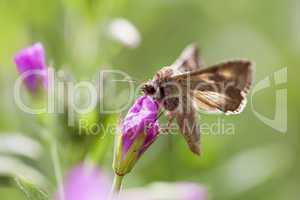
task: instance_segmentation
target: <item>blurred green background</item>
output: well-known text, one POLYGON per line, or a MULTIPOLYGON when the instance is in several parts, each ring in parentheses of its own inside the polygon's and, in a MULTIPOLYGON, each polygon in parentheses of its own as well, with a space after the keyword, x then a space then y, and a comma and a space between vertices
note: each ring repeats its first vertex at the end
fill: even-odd
MULTIPOLYGON (((39 178, 43 177, 50 184, 48 191, 54 191, 56 187, 51 140, 55 141, 63 173, 90 154, 102 168, 112 174, 111 164, 113 147, 111 134, 101 140, 97 135, 77 136, 78 128, 65 127, 63 115, 52 124, 56 133, 51 133, 51 138, 45 138, 34 122, 36 117, 22 112, 15 104, 13 98, 14 82, 18 76, 12 60, 15 53, 20 49, 37 41, 44 43, 47 54, 47 60, 57 69, 66 69, 80 80, 91 80, 100 69, 109 67, 122 70, 132 76, 136 80, 143 81, 151 78, 158 69, 173 62, 188 43, 197 42, 201 49, 201 54, 207 66, 227 59, 243 57, 256 61, 255 84, 270 75, 271 86, 254 94, 252 103, 257 112, 271 119, 275 116, 276 89, 288 89, 288 101, 287 132, 283 133, 263 123, 254 113, 250 100, 243 114, 235 116, 201 115, 200 123, 214 124, 219 120, 234 124, 234 135, 216 135, 209 133, 202 135, 203 154, 200 158, 191 154, 180 135, 162 136, 155 142, 138 163, 133 172, 126 177, 125 188, 143 186, 155 181, 194 181, 207 187, 211 199, 269 199, 278 200, 299 198, 300 172, 300 154, 299 94, 295 82, 300 63, 300 2, 296 0, 234 0, 222 1, 212 0, 208 1, 190 0, 70 0, 0 0, 0 87, 1 91, 0 110, 0 144, 5 147, 2 141, 11 135, 22 135, 32 139, 36 148, 41 148, 38 156, 26 156, 26 145, 19 145, 17 150, 13 151, 0 148, 0 175, 0 199, 22 200, 26 199, 10 178, 11 174, 19 173, 27 175, 32 173, 39 178), (109 21, 116 18, 125 18, 135 25, 141 36, 140 45, 136 48, 127 48, 109 38, 106 33, 109 21), (289 70, 287 83, 275 87, 273 73, 285 67, 289 70)), ((103 123, 117 122, 119 115, 103 115, 91 113, 89 119, 103 123)))

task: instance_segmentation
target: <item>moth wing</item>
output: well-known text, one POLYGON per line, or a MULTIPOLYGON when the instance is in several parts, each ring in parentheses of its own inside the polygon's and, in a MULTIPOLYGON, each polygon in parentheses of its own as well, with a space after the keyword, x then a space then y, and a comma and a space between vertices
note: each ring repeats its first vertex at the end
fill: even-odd
POLYGON ((191 71, 195 71, 201 69, 203 65, 202 60, 199 56, 199 50, 198 46, 194 43, 189 45, 184 49, 179 57, 171 66, 177 73, 177 74, 191 71))
POLYGON ((209 113, 222 113, 222 112, 226 114, 239 114, 243 110, 245 106, 247 101, 245 97, 243 95, 239 95, 238 98, 231 98, 225 95, 218 93, 210 91, 206 92, 203 92, 198 90, 194 90, 191 94, 193 101, 196 105, 199 108, 209 113))
POLYGON ((194 43, 189 45, 183 50, 181 54, 173 64, 169 66, 166 66, 159 70, 155 75, 153 79, 156 80, 164 79, 166 78, 170 80, 171 79, 176 76, 181 75, 187 72, 191 72, 196 71, 202 68, 203 64, 201 59, 199 57, 199 51, 198 46, 194 43))
POLYGON ((201 109, 208 112, 223 112, 226 114, 236 114, 240 113, 243 109, 246 103, 246 95, 250 88, 252 82, 253 70, 252 63, 247 60, 234 60, 218 64, 209 68, 179 75, 173 78, 174 80, 179 81, 186 87, 190 88, 190 94, 192 99, 197 106, 201 109))
POLYGON ((181 133, 186 141, 189 147, 192 152, 198 155, 200 155, 200 128, 197 122, 196 111, 191 101, 185 96, 183 96, 182 101, 182 107, 179 112, 178 110, 176 113, 176 120, 179 126, 181 133))

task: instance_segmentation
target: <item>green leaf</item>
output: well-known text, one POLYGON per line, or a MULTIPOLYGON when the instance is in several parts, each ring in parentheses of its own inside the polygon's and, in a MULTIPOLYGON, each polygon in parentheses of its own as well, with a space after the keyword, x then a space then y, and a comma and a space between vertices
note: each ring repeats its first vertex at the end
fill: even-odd
POLYGON ((35 160, 36 160, 41 156, 43 149, 42 150, 42 145, 36 140, 21 133, 2 133, 1 131, 0 136, 0 154, 7 154, 12 155, 21 156, 35 160), (19 147, 21 146, 22 148, 19 147))
POLYGON ((44 175, 40 173, 40 171, 29 165, 25 163, 20 160, 13 157, 5 156, 0 155, 0 177, 3 177, 8 180, 14 182, 14 178, 16 177, 28 180, 35 185, 37 185, 40 187, 47 188, 48 184, 49 185, 48 181, 44 175))
POLYGON ((26 197, 29 200, 47 200, 49 199, 49 195, 44 191, 37 186, 31 183, 27 180, 22 178, 15 178, 15 181, 17 186, 26 197))

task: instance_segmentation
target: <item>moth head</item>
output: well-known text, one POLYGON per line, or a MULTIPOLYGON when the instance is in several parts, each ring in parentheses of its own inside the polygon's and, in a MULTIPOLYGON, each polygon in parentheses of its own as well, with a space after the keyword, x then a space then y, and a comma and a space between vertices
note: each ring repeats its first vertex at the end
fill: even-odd
POLYGON ((143 85, 142 90, 143 91, 145 95, 153 95, 157 92, 156 91, 155 87, 152 81, 149 81, 147 82, 143 85))

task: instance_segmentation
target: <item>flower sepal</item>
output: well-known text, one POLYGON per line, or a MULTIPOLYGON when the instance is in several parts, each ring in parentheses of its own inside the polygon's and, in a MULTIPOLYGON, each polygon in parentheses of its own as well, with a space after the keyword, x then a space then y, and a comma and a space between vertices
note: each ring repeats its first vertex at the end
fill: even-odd
POLYGON ((124 156, 123 152, 123 148, 122 139, 121 133, 118 139, 118 143, 119 141, 117 152, 114 163, 114 169, 116 174, 120 176, 123 176, 131 171, 135 164, 138 160, 141 154, 140 149, 142 148, 146 138, 146 134, 144 133, 142 133, 137 136, 128 150, 124 156))

